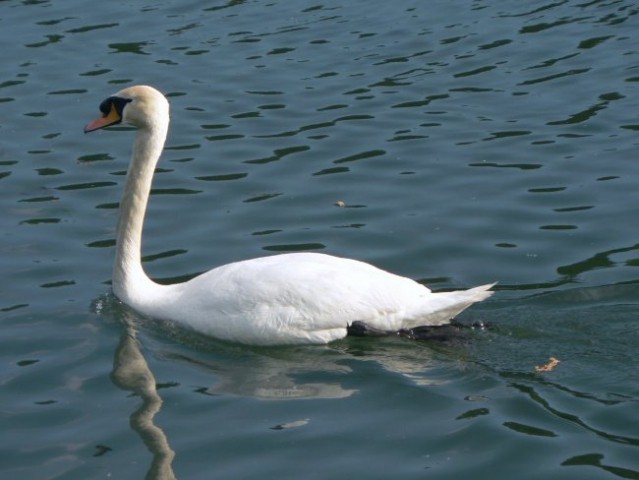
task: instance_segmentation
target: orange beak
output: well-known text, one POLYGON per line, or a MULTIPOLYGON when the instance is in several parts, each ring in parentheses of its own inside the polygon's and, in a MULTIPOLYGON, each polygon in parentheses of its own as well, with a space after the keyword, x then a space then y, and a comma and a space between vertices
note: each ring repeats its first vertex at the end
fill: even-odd
POLYGON ((108 126, 120 123, 122 119, 115 106, 112 102, 111 104, 109 113, 90 122, 86 125, 84 129, 84 133, 88 133, 96 130, 104 128, 108 126))

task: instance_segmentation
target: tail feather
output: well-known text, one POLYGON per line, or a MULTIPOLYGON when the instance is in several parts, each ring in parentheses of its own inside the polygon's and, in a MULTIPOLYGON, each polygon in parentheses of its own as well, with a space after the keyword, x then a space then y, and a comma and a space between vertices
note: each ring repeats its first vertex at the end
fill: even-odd
POLYGON ((467 290, 448 292, 434 293, 427 296, 425 302, 416 306, 414 310, 407 315, 403 322, 403 328, 408 329, 420 326, 430 326, 446 324, 453 318, 474 303, 481 301, 491 296, 494 292, 490 290, 496 283, 492 283, 472 288, 467 290))

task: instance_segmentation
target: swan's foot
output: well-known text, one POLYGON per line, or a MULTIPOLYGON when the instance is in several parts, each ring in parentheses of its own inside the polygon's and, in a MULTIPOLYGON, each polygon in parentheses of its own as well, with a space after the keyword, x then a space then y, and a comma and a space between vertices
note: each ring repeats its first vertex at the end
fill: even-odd
POLYGON ((374 328, 362 321, 354 321, 346 327, 348 336, 368 337, 378 337, 395 335, 413 340, 428 341, 447 341, 465 339, 465 330, 485 330, 491 328, 489 325, 481 321, 476 321, 470 324, 463 323, 452 321, 451 323, 437 326, 420 326, 409 329, 402 329, 396 332, 374 328))
POLYGON ((451 321, 451 323, 437 326, 421 326, 410 329, 403 329, 398 332, 398 336, 415 340, 438 341, 445 342, 466 339, 466 330, 487 330, 491 326, 481 321, 476 321, 470 324, 451 321))
POLYGON ((480 330, 489 330, 493 328, 492 324, 479 320, 474 321, 470 324, 466 323, 462 323, 455 320, 451 320, 451 325, 455 326, 461 329, 480 330))
POLYGON ((395 333, 375 328, 361 321, 353 321, 351 324, 347 325, 347 334, 350 336, 360 336, 358 337, 371 336, 378 337, 391 335, 395 333))
POLYGON ((445 324, 446 325, 432 326, 421 326, 410 329, 403 329, 398 332, 399 336, 413 340, 426 341, 437 341, 444 342, 456 339, 460 339, 464 337, 464 333, 457 325, 445 324))

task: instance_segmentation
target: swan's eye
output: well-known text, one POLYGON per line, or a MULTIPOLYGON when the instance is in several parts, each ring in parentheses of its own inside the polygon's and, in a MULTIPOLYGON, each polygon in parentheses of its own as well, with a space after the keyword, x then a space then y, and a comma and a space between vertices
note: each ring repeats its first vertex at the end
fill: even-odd
POLYGON ((99 107, 100 110, 103 115, 106 116, 108 115, 111 109, 112 99, 112 97, 110 97, 101 102, 101 103, 99 107))
POLYGON ((107 98, 100 104, 99 109, 105 118, 111 111, 112 107, 114 107, 116 111, 121 118, 122 112, 126 104, 132 101, 132 99, 113 96, 107 98))

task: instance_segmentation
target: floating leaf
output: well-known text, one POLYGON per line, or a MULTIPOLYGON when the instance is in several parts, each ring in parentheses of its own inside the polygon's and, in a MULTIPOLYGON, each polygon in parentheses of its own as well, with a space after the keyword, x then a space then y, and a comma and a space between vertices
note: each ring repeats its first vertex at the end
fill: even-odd
POLYGON ((538 372, 549 372, 553 370, 560 362, 557 358, 553 357, 550 357, 549 361, 545 364, 543 365, 535 366, 535 371, 538 372))

